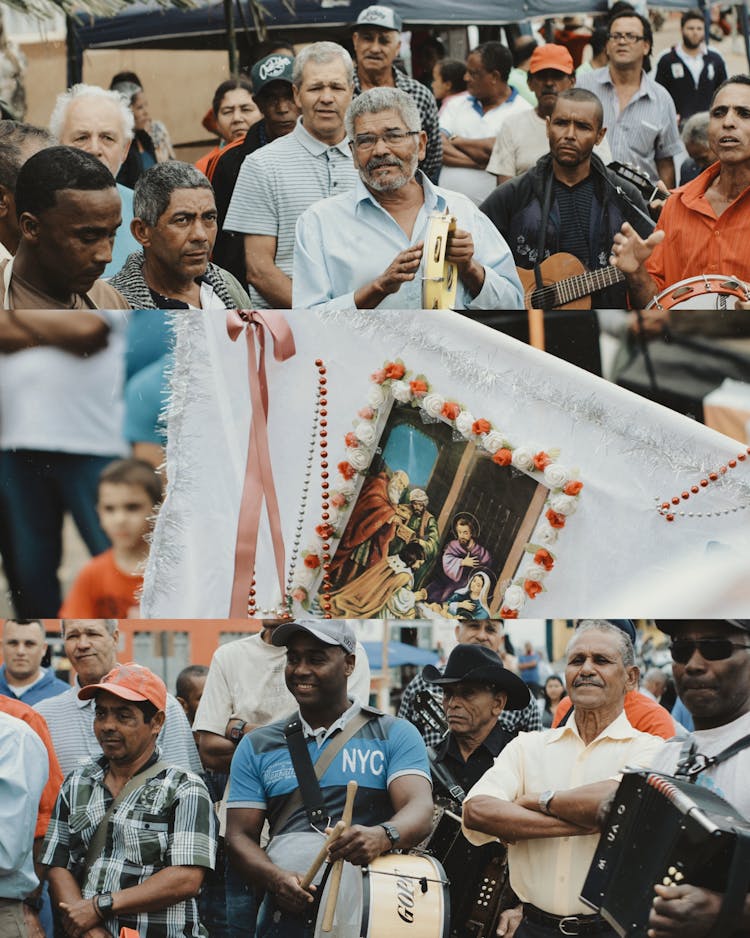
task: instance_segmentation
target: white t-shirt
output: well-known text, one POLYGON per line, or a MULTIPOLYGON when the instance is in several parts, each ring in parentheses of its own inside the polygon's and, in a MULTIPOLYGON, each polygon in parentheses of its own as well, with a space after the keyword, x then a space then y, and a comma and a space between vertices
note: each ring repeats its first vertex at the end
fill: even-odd
MULTIPOLYGON (((717 766, 708 768, 697 777, 697 784, 711 788, 733 805, 744 818, 750 819, 750 751, 748 747, 717 766)), ((693 731, 689 738, 696 741, 698 753, 708 756, 715 756, 743 737, 750 734, 750 711, 733 722, 714 729, 693 731)), ((667 741, 650 766, 654 771, 674 775, 684 743, 683 738, 667 741)))
MULTIPOLYGON (((513 177, 519 175, 528 170, 540 157, 549 152, 549 141, 547 135, 546 122, 533 108, 512 115, 503 122, 502 129, 497 135, 486 171, 495 175, 513 177)), ((606 136, 601 143, 593 149, 606 165, 613 159, 606 136)))
MULTIPOLYGON (((110 330, 106 347, 86 358, 53 347, 39 347, 0 355, 0 449, 20 449, 106 456, 126 455, 127 447, 123 436, 125 353, 125 337, 129 311, 95 311, 108 322, 110 330)), ((61 310, 63 317, 69 311, 61 310)))
MULTIPOLYGON (((510 115, 533 109, 529 103, 513 88, 510 97, 500 105, 485 112, 473 96, 457 98, 449 102, 440 116, 440 129, 449 135, 456 135, 472 139, 496 137, 501 127, 510 115)), ((481 204, 496 186, 495 178, 484 170, 459 167, 442 166, 439 186, 465 194, 477 204, 481 204)))

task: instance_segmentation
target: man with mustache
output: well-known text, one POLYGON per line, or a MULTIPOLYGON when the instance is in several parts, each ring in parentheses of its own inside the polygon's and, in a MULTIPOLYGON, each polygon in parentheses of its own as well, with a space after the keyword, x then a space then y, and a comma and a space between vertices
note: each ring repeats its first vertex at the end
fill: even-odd
POLYGON ((319 202, 301 216, 297 225, 294 261, 294 307, 329 309, 422 308, 423 251, 430 213, 447 211, 458 219, 456 231, 449 237, 446 259, 458 265, 457 309, 485 309, 518 308, 521 302, 521 290, 508 246, 467 197, 434 186, 417 167, 425 152, 426 134, 421 128, 419 111, 410 96, 397 88, 374 88, 356 97, 346 113, 346 127, 358 176, 353 199, 349 193, 319 202))
MULTIPOLYGON (((612 263, 624 272, 633 308, 643 308, 665 288, 687 278, 704 274, 723 274, 737 277, 746 283, 750 282, 750 256, 746 248, 750 231, 747 220, 750 195, 750 75, 735 75, 722 84, 714 95, 709 112, 708 140, 710 149, 719 159, 689 183, 675 191, 662 210, 656 231, 645 240, 626 223, 614 239, 612 263)), ((652 332, 661 330, 665 313, 655 309, 651 314, 652 332)))
MULTIPOLYGON (((551 114, 560 93, 574 86, 576 78, 572 58, 566 47, 552 43, 537 47, 531 56, 528 71, 528 85, 535 97, 536 106, 532 109, 509 115, 497 135, 487 167, 487 172, 496 175, 498 185, 526 171, 550 149, 547 134, 547 119, 551 114)), ((606 137, 593 150, 606 164, 612 159, 606 137)))
MULTIPOLYGON (((656 771, 675 775, 684 759, 688 766, 705 765, 697 775, 696 784, 714 788, 733 805, 743 817, 750 818, 750 787, 747 783, 750 763, 750 620, 659 620, 656 625, 671 638, 672 671, 678 694, 693 718, 695 729, 688 740, 676 739, 667 742, 651 766, 656 771), (735 743, 739 750, 724 755, 735 743)), ((703 938, 711 932, 718 917, 723 894, 691 885, 666 886, 659 884, 654 887, 655 894, 649 925, 651 938, 703 938)), ((746 897, 744 911, 737 925, 735 936, 746 935, 750 926, 750 897, 746 897)))
POLYGON ((638 683, 633 647, 625 633, 609 622, 595 620, 581 623, 567 649, 566 686, 574 704, 573 718, 563 727, 540 733, 522 734, 506 746, 490 769, 468 794, 463 813, 464 833, 477 846, 498 838, 509 844, 510 885, 523 904, 523 917, 515 938, 559 938, 560 933, 595 935, 612 938, 616 935, 605 920, 591 912, 578 898, 598 842, 600 801, 617 788, 614 779, 626 766, 649 765, 663 741, 634 730, 623 713, 624 695, 638 683))

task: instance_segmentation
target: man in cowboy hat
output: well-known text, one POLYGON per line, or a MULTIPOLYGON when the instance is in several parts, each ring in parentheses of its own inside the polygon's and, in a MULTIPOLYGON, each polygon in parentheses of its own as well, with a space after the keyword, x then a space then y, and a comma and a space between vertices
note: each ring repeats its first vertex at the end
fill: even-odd
MULTIPOLYGON (((670 637, 673 675, 678 694, 693 717, 695 729, 687 741, 676 738, 666 744, 651 766, 656 771, 679 775, 678 762, 697 772, 696 783, 718 790, 745 818, 750 818, 750 788, 747 783, 750 766, 750 620, 660 620, 655 624, 670 637)), ((654 886, 655 894, 649 925, 652 938, 702 938, 712 932, 721 908, 723 894, 691 885, 666 886, 659 884, 654 886)), ((750 926, 750 897, 746 896, 744 911, 733 935, 746 935, 750 926)))
MULTIPOLYGON (((439 798, 450 798, 457 813, 465 795, 493 765, 495 759, 514 736, 497 721, 503 710, 521 711, 531 703, 530 693, 522 680, 504 667, 498 654, 484 644, 458 644, 452 651, 443 671, 433 665, 425 666, 421 675, 428 684, 440 687, 443 693, 443 706, 450 730, 431 754, 434 790, 439 798)), ((491 865, 502 871, 505 864, 506 849, 495 842, 475 847, 464 838, 459 838, 444 857, 440 857, 451 884, 452 934, 465 934, 483 878, 491 865)))
POLYGON ((162 680, 148 669, 133 662, 116 666, 97 683, 85 685, 77 694, 81 700, 95 699, 94 730, 104 757, 80 765, 65 779, 47 833, 40 862, 48 867, 53 903, 58 907, 66 934, 72 938, 108 938, 127 926, 146 938, 198 938, 206 933, 199 920, 196 901, 206 870, 214 868, 216 851, 215 819, 212 801, 203 781, 193 773, 161 761, 156 741, 165 720, 168 692, 162 680))
POLYGON ((468 794, 463 813, 464 833, 476 846, 499 839, 509 844, 510 885, 523 903, 523 917, 515 938, 559 938, 560 933, 614 938, 615 933, 599 915, 591 915, 579 896, 598 842, 600 801, 616 789, 614 778, 627 766, 649 765, 663 740, 633 729, 623 712, 625 693, 636 685, 638 675, 632 644, 624 632, 606 621, 590 621, 579 626, 567 649, 566 686, 574 705, 573 717, 565 726, 545 733, 521 734, 502 751, 492 767, 468 794))

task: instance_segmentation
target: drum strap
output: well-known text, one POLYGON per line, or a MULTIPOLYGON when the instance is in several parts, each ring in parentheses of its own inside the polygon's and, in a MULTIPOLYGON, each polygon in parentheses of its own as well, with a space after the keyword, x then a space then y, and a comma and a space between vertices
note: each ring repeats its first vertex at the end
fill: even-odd
POLYGON ((310 823, 316 827, 327 820, 327 811, 319 782, 325 772, 348 740, 377 714, 360 709, 360 712, 351 718, 337 735, 333 737, 314 765, 308 750, 300 717, 296 716, 286 726, 284 732, 292 763, 299 787, 293 792, 273 826, 275 830, 281 830, 296 809, 303 804, 310 823))
POLYGON ((746 735, 733 743, 715 756, 706 756, 698 752, 697 742, 689 737, 685 740, 681 749, 675 776, 687 778, 691 782, 696 782, 699 775, 708 768, 723 763, 741 751, 750 746, 750 735, 746 735))

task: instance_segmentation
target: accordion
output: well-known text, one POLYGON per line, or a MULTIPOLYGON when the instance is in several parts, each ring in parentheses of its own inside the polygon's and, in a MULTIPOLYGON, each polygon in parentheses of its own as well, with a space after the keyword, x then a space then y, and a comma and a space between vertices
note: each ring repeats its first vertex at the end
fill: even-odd
POLYGON ((655 884, 675 885, 688 884, 722 893, 725 899, 711 935, 715 938, 729 938, 733 933, 740 934, 737 924, 750 884, 750 822, 740 816, 732 806, 710 789, 692 784, 686 780, 644 771, 629 771, 624 776, 618 788, 581 893, 581 900, 600 912, 622 938, 646 938, 655 884))

